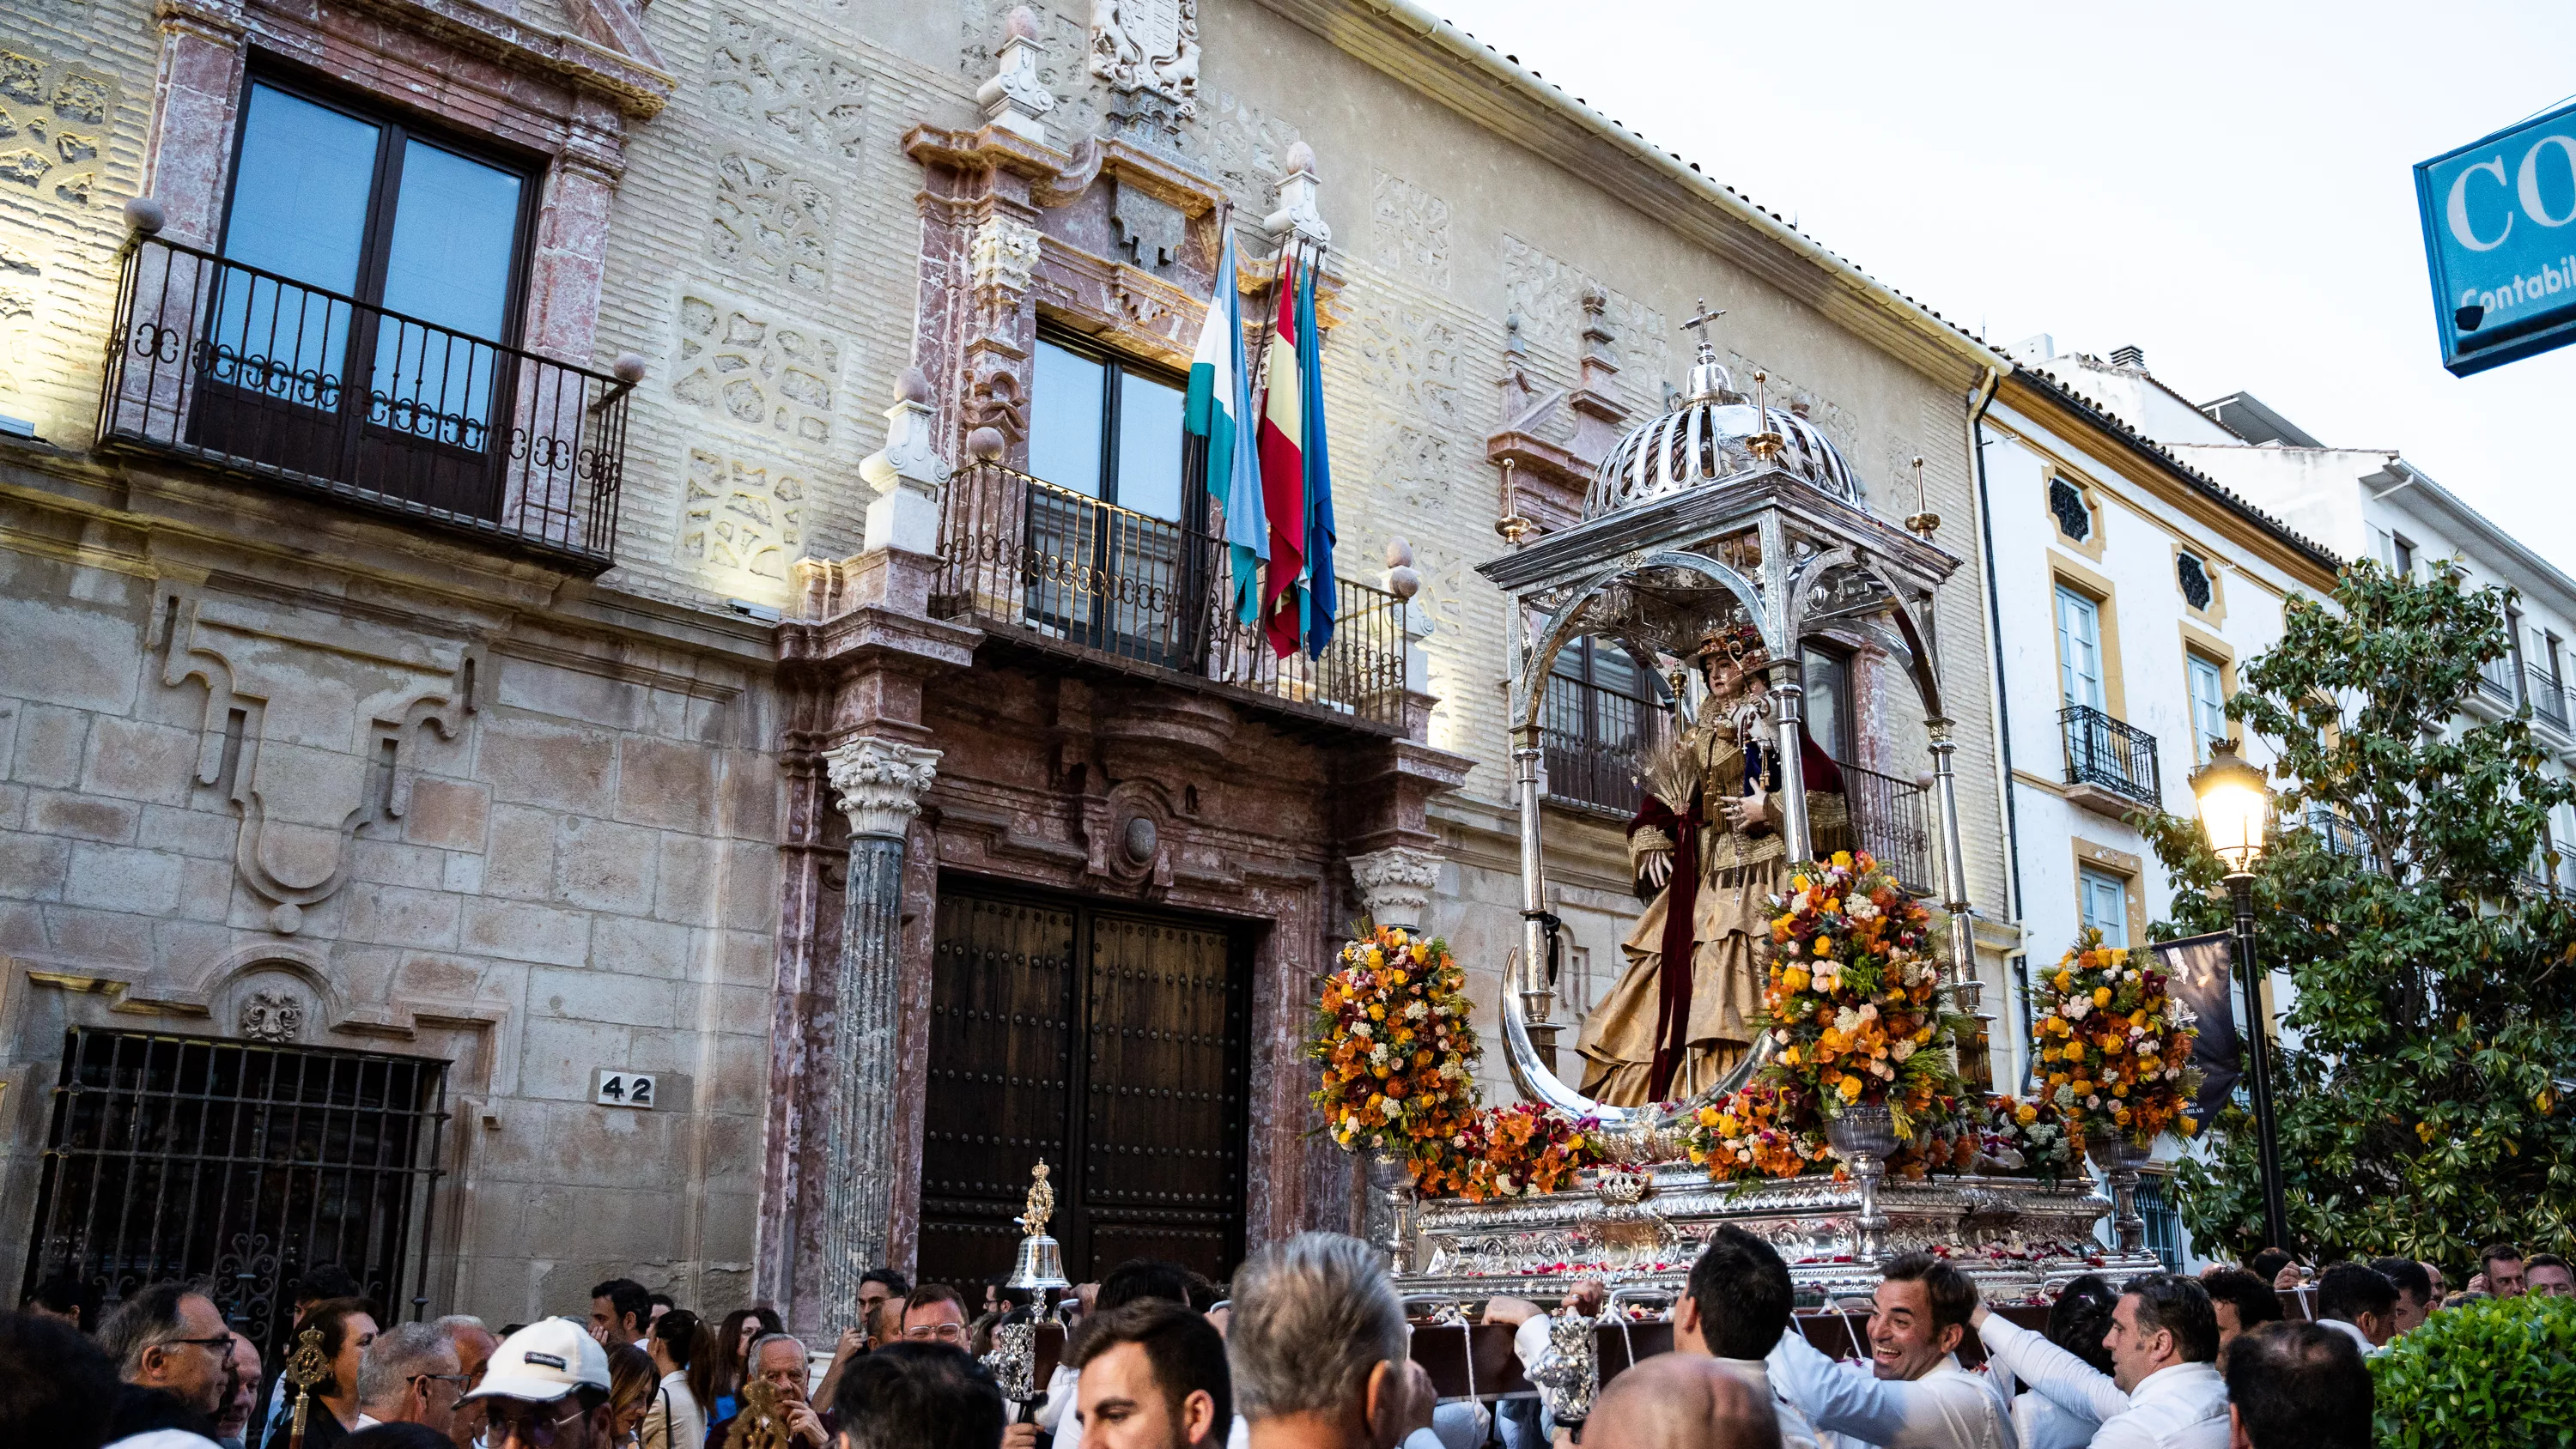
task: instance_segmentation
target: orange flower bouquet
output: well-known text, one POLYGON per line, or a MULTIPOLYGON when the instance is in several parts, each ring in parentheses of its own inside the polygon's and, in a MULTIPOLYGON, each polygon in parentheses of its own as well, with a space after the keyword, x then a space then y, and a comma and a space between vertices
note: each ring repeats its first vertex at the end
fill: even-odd
POLYGON ((1375 927, 1368 936, 1348 942, 1323 982, 1305 1055, 1322 1063, 1321 1081, 1311 1096, 1335 1142, 1347 1150, 1397 1153, 1419 1164, 1448 1155, 1478 1109, 1473 1074, 1482 1049, 1468 1020, 1464 973, 1443 941, 1391 927, 1375 927))
POLYGON ((1578 1119, 1534 1104, 1526 1103, 1477 1111, 1450 1144, 1452 1151, 1433 1161, 1416 1160, 1417 1188, 1429 1195, 1457 1194, 1477 1203, 1493 1198, 1552 1192, 1571 1185, 1579 1172, 1603 1160, 1591 1136, 1597 1125, 1591 1118, 1578 1119))
POLYGON ((1827 1144, 1810 1111, 1802 1127, 1789 1092, 1756 1081, 1717 1101, 1702 1105, 1684 1131, 1690 1161, 1705 1166, 1711 1178, 1720 1182, 1793 1177, 1829 1157, 1827 1144))
POLYGON ((2162 1132, 2191 1136, 2198 1123, 2188 1114, 2199 1087, 2199 1072, 2190 1065, 2196 1034, 2190 1009, 2169 991, 2167 975, 2150 964, 2151 957, 2104 945, 2098 928, 2087 928, 2057 965, 2036 984, 2032 994, 2043 1089, 2040 1100, 2061 1113, 2068 1135, 2079 1143, 2098 1132, 2146 1148, 2162 1132))
POLYGON ((1796 866, 1787 895, 1773 897, 1772 947, 1762 1025, 1776 1046, 1776 1055, 1759 1076, 1800 1105, 1799 1126, 1815 1130, 1847 1106, 1887 1104, 1899 1139, 1910 1141, 1938 1115, 1938 1104, 1959 1091, 1952 1045, 1973 1035, 1974 1022, 1949 1007, 1928 910, 1867 853, 1836 852, 1830 860, 1796 866))

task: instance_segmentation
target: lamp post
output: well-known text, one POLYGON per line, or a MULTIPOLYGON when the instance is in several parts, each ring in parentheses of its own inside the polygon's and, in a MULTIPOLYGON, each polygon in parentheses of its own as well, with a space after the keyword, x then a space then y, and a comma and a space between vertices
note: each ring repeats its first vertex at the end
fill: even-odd
POLYGON ((2256 1127, 2267 1245, 2290 1249, 2269 1073, 2269 1020, 2263 1008, 2254 939, 2253 866, 2264 850, 2272 798, 2263 771, 2240 758, 2234 741, 2218 742, 2209 761, 2189 776, 2203 829, 2212 849, 2229 865, 2227 880, 2234 906, 2236 963, 2245 1006, 2247 1075, 2256 1127))

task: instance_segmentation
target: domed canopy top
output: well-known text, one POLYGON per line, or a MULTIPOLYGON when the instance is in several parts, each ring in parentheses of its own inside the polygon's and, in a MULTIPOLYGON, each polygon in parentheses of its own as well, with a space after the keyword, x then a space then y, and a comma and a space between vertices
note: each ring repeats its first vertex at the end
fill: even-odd
POLYGON ((1670 412, 1630 432, 1600 465, 1584 506, 1586 520, 1768 465, 1792 474, 1832 496, 1863 507, 1859 478, 1827 437, 1803 416, 1776 408, 1759 408, 1735 390, 1727 369, 1716 361, 1713 347, 1703 341, 1692 370, 1690 391, 1670 412), (1781 439, 1782 449, 1767 465, 1755 454, 1750 440, 1767 431, 1781 439))

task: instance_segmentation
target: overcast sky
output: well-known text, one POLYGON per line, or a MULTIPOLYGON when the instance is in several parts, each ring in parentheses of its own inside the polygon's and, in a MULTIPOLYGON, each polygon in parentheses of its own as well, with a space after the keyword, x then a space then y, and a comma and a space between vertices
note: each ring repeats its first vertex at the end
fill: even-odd
POLYGON ((2551 106, 2576 90, 2576 7, 2565 0, 2210 4, 1762 4, 1690 0, 1425 0, 1447 18, 1781 216, 1876 277, 2002 345, 2046 331, 2064 352, 2140 345, 2155 376, 2194 402, 2245 389, 2329 444, 2393 448, 2570 572, 2576 560, 2576 346, 2456 380, 2441 368, 2410 166, 2551 106))

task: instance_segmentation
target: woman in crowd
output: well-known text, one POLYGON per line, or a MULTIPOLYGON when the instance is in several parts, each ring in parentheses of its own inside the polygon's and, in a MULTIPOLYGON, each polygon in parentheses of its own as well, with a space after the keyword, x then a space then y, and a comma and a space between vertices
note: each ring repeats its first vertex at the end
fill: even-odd
MULTIPOLYGON (((320 1348, 329 1365, 329 1377, 315 1386, 305 1425, 304 1449, 331 1449, 360 1425, 357 1386, 362 1357, 379 1332, 371 1303, 362 1298, 326 1299, 311 1306, 297 1323, 289 1344, 300 1344, 305 1329, 320 1329, 320 1348)), ((273 1442, 281 1446, 286 1442, 286 1430, 282 1425, 273 1442)), ((285 1400, 285 1410, 291 1423, 293 1396, 285 1400)))
POLYGON ((630 1344, 617 1344, 607 1349, 610 1378, 610 1445, 622 1449, 637 1444, 642 1426, 652 1405, 661 1375, 652 1356, 630 1344))
POLYGON ((748 1369, 750 1347, 758 1337, 784 1331, 781 1319, 773 1308, 760 1306, 736 1310, 726 1315, 717 1336, 716 1370, 712 1378, 712 1406, 709 1420, 711 1424, 733 1417, 739 1409, 739 1398, 748 1369))
POLYGON ((717 1356, 715 1335, 688 1309, 673 1309, 654 1320, 646 1347, 661 1378, 641 1431, 644 1449, 698 1449, 706 1437, 707 1423, 702 1406, 713 1399, 717 1356))

